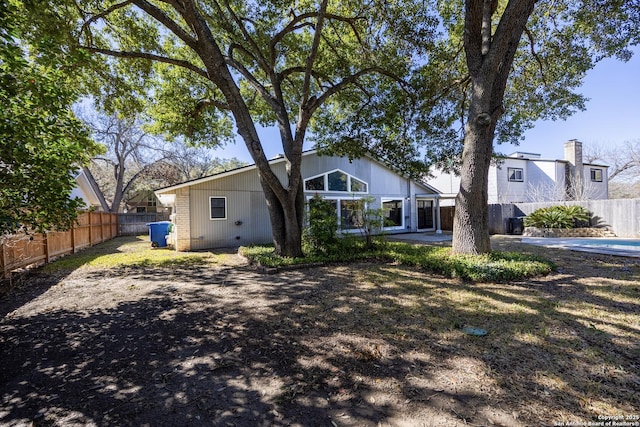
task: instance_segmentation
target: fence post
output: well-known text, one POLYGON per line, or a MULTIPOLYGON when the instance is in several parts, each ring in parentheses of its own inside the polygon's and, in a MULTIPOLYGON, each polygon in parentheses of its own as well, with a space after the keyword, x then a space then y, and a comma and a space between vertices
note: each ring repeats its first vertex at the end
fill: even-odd
POLYGON ((47 264, 50 262, 50 258, 48 240, 48 232, 44 232, 43 235, 43 243, 45 255, 45 264, 47 264))
POLYGON ((3 241, 1 245, 0 245, 2 265, 2 271, 3 275, 2 277, 3 279, 7 277, 7 264, 5 248, 5 241, 3 241))
POLYGON ((75 233, 76 228, 76 224, 74 224, 71 229, 70 231, 71 235, 71 252, 72 254, 76 252, 75 233))

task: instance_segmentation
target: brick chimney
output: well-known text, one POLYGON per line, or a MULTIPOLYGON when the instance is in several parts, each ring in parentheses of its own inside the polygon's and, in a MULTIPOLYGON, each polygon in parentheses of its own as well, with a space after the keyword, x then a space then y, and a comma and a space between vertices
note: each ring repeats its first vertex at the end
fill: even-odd
POLYGON ((583 152, 582 147, 582 143, 575 139, 567 141, 564 145, 564 159, 569 162, 566 166, 566 178, 567 192, 571 199, 575 197, 570 190, 575 185, 583 185, 584 181, 583 152))

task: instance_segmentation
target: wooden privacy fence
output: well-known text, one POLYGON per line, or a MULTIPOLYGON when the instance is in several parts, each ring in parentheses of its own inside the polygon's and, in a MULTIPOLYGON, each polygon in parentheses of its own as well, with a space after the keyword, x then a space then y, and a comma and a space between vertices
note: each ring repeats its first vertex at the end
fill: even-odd
POLYGON ((80 249, 94 245, 116 237, 118 233, 118 218, 116 213, 93 212, 84 212, 79 215, 77 225, 70 230, 62 232, 47 232, 42 234, 22 235, 14 235, 4 238, 0 243, 0 278, 6 278, 13 270, 35 264, 47 263, 53 259, 66 254, 73 253, 80 249))

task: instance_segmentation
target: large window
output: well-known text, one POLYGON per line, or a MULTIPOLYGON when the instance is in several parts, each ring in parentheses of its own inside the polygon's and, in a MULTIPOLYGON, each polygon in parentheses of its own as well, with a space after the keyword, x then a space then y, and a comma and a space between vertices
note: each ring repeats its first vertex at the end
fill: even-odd
POLYGON ((524 180, 523 169, 521 168, 508 168, 508 181, 511 182, 523 182, 524 180))
POLYGON ((346 230, 356 229, 360 227, 363 221, 362 214, 360 207, 361 202, 358 200, 340 200, 340 225, 341 229, 346 230))
POLYGON ((384 227, 387 228, 395 228, 403 226, 403 200, 382 200, 382 207, 384 214, 384 218, 385 222, 384 227))
MULTIPOLYGON (((356 199, 350 198, 346 199, 336 198, 325 198, 324 200, 329 201, 334 209, 340 229, 346 231, 359 229, 363 221, 361 199, 356 199)), ((314 198, 309 198, 309 204, 313 203, 314 198)))
POLYGON ((226 206, 227 202, 226 197, 210 197, 210 220, 223 220, 227 218, 226 206))
POLYGON ((591 168, 590 171, 591 181, 596 182, 602 182, 603 180, 603 178, 602 169, 595 168, 591 168))
POLYGON ((336 170, 327 173, 306 179, 304 182, 305 191, 326 192, 364 193, 368 193, 368 185, 367 183, 348 174, 340 170, 336 170))

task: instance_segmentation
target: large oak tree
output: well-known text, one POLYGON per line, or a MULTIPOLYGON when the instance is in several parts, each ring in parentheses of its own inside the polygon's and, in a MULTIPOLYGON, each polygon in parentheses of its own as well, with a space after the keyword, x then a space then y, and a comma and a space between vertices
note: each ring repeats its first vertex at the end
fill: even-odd
POLYGON ((38 31, 48 31, 71 51, 90 52, 93 62, 93 92, 104 108, 123 111, 144 106, 156 122, 156 130, 172 136, 184 135, 196 142, 215 144, 230 138, 233 125, 244 142, 256 165, 269 210, 277 254, 300 257, 304 200, 300 168, 303 143, 319 109, 323 110, 322 121, 340 123, 345 118, 340 109, 347 103, 350 110, 364 109, 378 93, 374 90, 382 78, 399 85, 417 57, 415 47, 423 45, 436 23, 425 15, 430 11, 413 2, 311 1, 273 1, 245 2, 234 0, 139 0, 103 1, 67 0, 32 9, 31 13, 38 31), (281 180, 270 167, 264 152, 264 144, 257 130, 257 124, 277 126, 287 169, 287 179, 281 180), (412 34, 413 39, 400 39, 402 34, 412 34), (412 18, 416 25, 402 29, 412 18))

